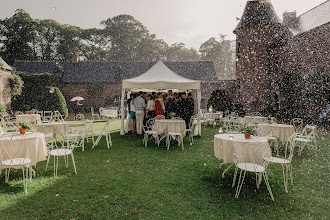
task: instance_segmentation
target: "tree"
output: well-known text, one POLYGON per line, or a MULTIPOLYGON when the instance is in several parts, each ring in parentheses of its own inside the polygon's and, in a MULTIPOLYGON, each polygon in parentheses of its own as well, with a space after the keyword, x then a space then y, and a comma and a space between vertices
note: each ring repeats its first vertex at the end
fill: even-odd
POLYGON ((166 56, 168 61, 186 61, 199 60, 200 58, 200 56, 196 50, 192 48, 190 49, 186 48, 184 43, 174 43, 168 48, 166 52, 166 56))
POLYGON ((28 13, 21 9, 17 9, 12 17, 0 20, 0 52, 4 59, 11 65, 12 65, 15 60, 36 60, 36 54, 33 48, 33 44, 36 37, 35 26, 35 22, 28 13))
POLYGON ((232 109, 232 100, 229 94, 226 90, 214 90, 210 96, 210 97, 207 103, 207 108, 210 108, 212 105, 212 109, 216 111, 224 111, 228 110, 231 111, 232 109))
POLYGON ((233 47, 232 46, 232 42, 228 40, 225 40, 225 35, 220 35, 220 36, 219 40, 217 40, 213 37, 208 40, 201 45, 199 51, 201 54, 201 59, 204 60, 209 60, 213 61, 216 70, 218 74, 218 76, 221 76, 226 79, 231 78, 235 71, 235 51, 233 47))

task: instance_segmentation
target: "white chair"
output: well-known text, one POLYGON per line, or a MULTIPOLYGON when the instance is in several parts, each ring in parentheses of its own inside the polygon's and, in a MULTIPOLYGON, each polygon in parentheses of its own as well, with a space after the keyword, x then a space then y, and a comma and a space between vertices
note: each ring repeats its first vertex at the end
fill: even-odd
POLYGON ((104 111, 103 113, 104 108, 102 107, 99 108, 100 118, 104 119, 105 115, 104 117, 104 111))
POLYGON ((59 143, 60 147, 59 148, 58 144, 55 144, 52 149, 49 149, 48 154, 47 162, 46 167, 46 171, 47 171, 50 159, 50 157, 54 156, 54 178, 58 177, 57 176, 58 166, 58 158, 60 157, 64 157, 65 165, 67 169, 68 167, 69 159, 69 155, 71 155, 75 174, 77 174, 75 162, 74 158, 73 151, 76 146, 76 141, 77 140, 73 139, 66 138, 66 134, 62 134, 63 140, 59 143))
POLYGON ((240 173, 237 187, 236 189, 235 198, 238 198, 245 178, 246 172, 252 172, 256 174, 256 185, 258 189, 261 183, 263 177, 272 200, 274 199, 268 180, 267 169, 269 162, 258 156, 258 149, 251 145, 248 145, 244 147, 239 146, 240 142, 234 142, 233 145, 234 151, 233 155, 233 159, 235 166, 235 170, 232 187, 234 187, 238 172, 240 169, 240 173), (254 161, 251 161, 251 155, 252 157, 254 161), (242 175, 243 172, 243 177, 242 175))
POLYGON ((78 114, 74 117, 74 121, 83 121, 84 119, 84 115, 82 114, 78 114))
POLYGON ((33 114, 37 114, 38 110, 37 109, 33 109, 29 111, 33 114))
POLYGON ((66 141, 71 143, 72 146, 73 144, 75 148, 80 147, 82 147, 82 151, 84 151, 85 132, 85 124, 87 123, 81 123, 77 124, 69 124, 69 128, 67 132, 67 133, 63 134, 65 135, 64 137, 66 141))
POLYGON ((88 143, 89 140, 90 135, 91 137, 93 145, 94 143, 94 136, 95 132, 93 130, 93 120, 86 120, 85 129, 85 136, 88 143))
POLYGON ((188 127, 188 129, 186 129, 187 132, 190 138, 190 143, 193 144, 194 144, 194 140, 193 139, 194 135, 194 131, 195 125, 197 125, 198 118, 197 118, 193 116, 194 117, 191 117, 188 127))
POLYGON ((165 118, 165 116, 163 115, 157 115, 156 118, 156 120, 164 120, 165 118))
POLYGON ((32 181, 32 172, 31 161, 29 158, 29 147, 25 145, 27 145, 27 141, 24 135, 19 135, 5 134, 0 136, 1 145, 0 146, 0 153, 1 159, 0 170, 0 174, 3 169, 5 169, 5 181, 7 184, 9 177, 10 169, 21 169, 23 174, 24 190, 26 194, 28 193, 27 189, 27 185, 29 177, 30 172, 30 181, 32 181))
POLYGON ((52 121, 53 112, 51 111, 45 111, 42 113, 44 113, 43 117, 43 121, 48 121, 48 122, 52 121))
POLYGON ((19 115, 23 115, 24 113, 20 111, 16 111, 15 114, 15 116, 19 115))
POLYGON ((100 115, 94 112, 94 108, 92 106, 91 108, 92 120, 96 120, 94 119, 96 118, 100 119, 100 115))
POLYGON ((184 146, 183 141, 184 134, 180 132, 168 132, 166 136, 166 142, 167 150, 169 150, 171 142, 171 139, 176 140, 178 143, 178 145, 179 147, 181 143, 182 149, 183 150, 184 150, 184 146))
POLYGON ((149 138, 150 137, 155 139, 155 143, 159 146, 160 141, 159 140, 159 134, 158 132, 153 130, 153 127, 155 120, 156 119, 152 118, 147 121, 146 126, 143 126, 144 133, 144 137, 143 142, 145 145, 146 148, 149 138))
POLYGON ((303 119, 299 118, 295 118, 290 121, 290 125, 294 126, 295 132, 296 134, 300 134, 302 132, 303 126, 303 119))
POLYGON ((109 149, 111 145, 112 146, 111 136, 110 131, 110 126, 109 128, 110 122, 110 120, 108 120, 104 126, 101 132, 94 132, 95 135, 98 135, 98 137, 93 145, 92 149, 93 148, 97 145, 98 145, 99 141, 101 140, 102 136, 105 136, 106 138, 107 146, 109 149))
POLYGON ((303 130, 301 134, 298 134, 295 140, 295 144, 299 147, 299 151, 298 155, 300 156, 301 155, 303 150, 305 146, 312 148, 317 152, 317 148, 316 137, 317 136, 316 131, 316 126, 308 125, 306 125, 303 130))
POLYGON ((288 182, 289 174, 290 172, 291 185, 293 185, 292 165, 291 164, 293 156, 293 153, 295 145, 295 138, 296 134, 294 134, 290 136, 286 144, 284 154, 284 158, 276 157, 269 157, 263 158, 271 164, 273 163, 277 164, 281 164, 283 172, 283 177, 284 181, 285 191, 288 192, 288 182), (285 165, 285 169, 284 167, 285 165))
POLYGON ((39 109, 36 114, 39 114, 41 118, 41 121, 45 120, 43 119, 44 117, 44 112, 43 111, 39 111, 39 109))
POLYGON ((55 143, 53 127, 53 124, 49 123, 42 123, 44 124, 39 124, 35 126, 36 132, 43 133, 45 137, 47 143, 47 147, 48 149, 52 149, 55 143))
POLYGON ((62 114, 58 111, 54 111, 53 117, 54 116, 55 116, 55 120, 58 121, 62 121, 60 122, 64 121, 64 119, 63 115, 60 115, 62 114))
POLYGON ((17 127, 13 122, 8 121, 7 122, 4 118, 0 117, 1 125, 2 125, 2 129, 3 129, 5 133, 8 132, 18 132, 18 128, 17 127))

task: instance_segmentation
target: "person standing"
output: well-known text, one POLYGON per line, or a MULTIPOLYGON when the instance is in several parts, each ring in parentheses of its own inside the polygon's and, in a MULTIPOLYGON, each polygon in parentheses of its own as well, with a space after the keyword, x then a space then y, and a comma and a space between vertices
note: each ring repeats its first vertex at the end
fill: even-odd
POLYGON ((153 96, 149 94, 147 97, 148 100, 146 110, 146 117, 147 119, 154 118, 156 116, 155 107, 155 102, 152 97, 153 96))
POLYGON ((136 98, 135 98, 133 102, 134 104, 136 115, 136 125, 137 133, 138 135, 142 135, 143 128, 144 112, 145 106, 146 108, 145 99, 142 97, 144 96, 143 92, 139 92, 139 96, 136 98))
POLYGON ((157 94, 158 98, 158 99, 155 100, 156 114, 156 116, 160 115, 164 115, 165 109, 164 102, 162 96, 162 94, 160 93, 157 94))
POLYGON ((191 119, 191 118, 194 114, 194 99, 192 98, 192 94, 189 92, 187 95, 187 101, 188 105, 187 112, 187 118, 189 124, 191 119))
POLYGON ((135 94, 131 94, 131 99, 129 103, 130 103, 129 105, 129 109, 130 117, 133 123, 132 124, 132 133, 135 134, 136 122, 136 116, 135 107, 133 101, 136 97, 136 95, 135 94))

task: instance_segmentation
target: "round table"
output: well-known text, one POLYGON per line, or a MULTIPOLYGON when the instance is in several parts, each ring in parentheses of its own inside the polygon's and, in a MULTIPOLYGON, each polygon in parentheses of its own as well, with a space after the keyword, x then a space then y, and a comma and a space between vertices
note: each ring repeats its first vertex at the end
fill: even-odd
MULTIPOLYGON (((224 177, 225 172, 232 166, 233 162, 234 145, 243 149, 249 147, 258 148, 256 152, 259 154, 257 155, 237 155, 239 156, 243 156, 248 159, 252 163, 256 163, 255 158, 262 158, 266 157, 271 156, 271 149, 267 139, 263 137, 251 136, 250 140, 245 138, 244 134, 219 134, 214 136, 214 153, 216 158, 223 160, 223 164, 228 163, 232 164, 223 172, 222 177, 224 177)), ((246 151, 241 150, 245 153, 246 151)))
MULTIPOLYGON (((13 157, 17 158, 25 156, 26 149, 29 148, 29 154, 28 156, 31 161, 31 166, 36 166, 37 162, 46 160, 47 154, 47 147, 45 137, 43 133, 32 133, 28 132, 23 136, 16 132, 12 133, 8 133, 5 135, 0 137, 0 148, 6 147, 6 151, 16 155, 10 155, 13 157)), ((10 158, 4 151, 2 148, 1 153, 0 161, 5 160, 10 158)))
POLYGON ((214 119, 212 120, 219 119, 220 119, 222 115, 222 113, 204 113, 204 118, 205 120, 210 119, 214 119))
POLYGON ((294 134, 294 126, 290 125, 282 124, 269 124, 261 123, 263 124, 258 124, 257 131, 257 135, 260 136, 273 136, 277 137, 282 143, 288 142, 287 141, 292 134, 294 134))
MULTIPOLYGON (((66 122, 57 122, 53 123, 46 124, 47 125, 52 125, 53 129, 53 132, 56 134, 63 134, 67 132, 69 128, 70 123, 66 122)), ((51 126, 43 126, 44 124, 38 124, 34 127, 36 127, 36 131, 39 132, 46 134, 51 133, 51 126)))
POLYGON ((164 119, 160 120, 155 120, 155 122, 153 126, 153 131, 157 131, 161 136, 162 134, 166 135, 170 132, 177 133, 182 133, 184 137, 185 136, 186 130, 186 124, 184 120, 177 120, 167 119, 164 119))
POLYGON ((245 116, 245 117, 241 119, 241 124, 245 125, 254 124, 267 123, 268 121, 268 117, 256 116, 245 116))
POLYGON ((21 115, 16 115, 16 125, 19 126, 19 123, 24 123, 28 121, 31 122, 31 121, 35 121, 37 125, 38 124, 41 123, 41 119, 40 114, 23 114, 21 115))

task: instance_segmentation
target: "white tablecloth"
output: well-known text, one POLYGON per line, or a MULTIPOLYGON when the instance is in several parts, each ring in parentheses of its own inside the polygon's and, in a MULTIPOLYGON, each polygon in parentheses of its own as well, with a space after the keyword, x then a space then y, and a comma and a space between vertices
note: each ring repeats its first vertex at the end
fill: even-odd
POLYGON ((292 134, 294 134, 294 126, 290 125, 282 124, 258 124, 257 131, 257 135, 260 136, 273 136, 277 137, 282 143, 288 142, 287 141, 292 134))
POLYGON ((204 119, 207 119, 205 120, 210 119, 220 119, 222 115, 222 113, 204 113, 204 119))
POLYGON ((28 120, 35 121, 37 125, 38 124, 41 123, 41 119, 40 114, 30 114, 32 115, 27 114, 23 114, 21 115, 17 115, 16 118, 16 123, 18 127, 19 123, 24 123, 28 121, 28 120))
POLYGON ((184 120, 178 120, 164 119, 162 120, 156 120, 153 126, 153 130, 158 132, 159 134, 160 135, 165 134, 165 135, 170 132, 181 133, 184 135, 185 135, 186 131, 186 125, 184 120))
MULTIPOLYGON (((57 134, 62 134, 67 132, 69 128, 70 123, 66 122, 56 122, 51 124, 49 124, 53 126, 54 133, 57 134)), ((45 127, 41 126, 44 124, 40 124, 35 126, 36 127, 36 131, 39 132, 46 134, 50 133, 51 131, 51 127, 45 127)))
POLYGON ((113 118, 118 118, 118 110, 114 109, 104 109, 102 113, 103 116, 113 118))
MULTIPOLYGON (((29 133, 29 132, 25 134, 23 139, 21 138, 19 133, 15 133, 11 134, 12 138, 8 137, 7 135, 0 137, 0 148, 5 147, 7 150, 7 152, 11 152, 12 154, 11 156, 17 152, 17 153, 14 158, 24 157, 27 147, 29 150, 29 158, 31 161, 31 165, 35 166, 37 162, 41 161, 46 160, 47 153, 47 149, 46 142, 44 134, 40 133, 29 133), (23 140, 23 145, 22 143, 23 140), (19 147, 22 146, 21 148, 19 147)), ((3 149, 1 149, 1 154, 0 161, 4 160, 9 159, 8 155, 5 153, 3 149)))
POLYGON ((240 123, 243 125, 255 124, 266 123, 268 122, 268 118, 267 117, 255 116, 245 116, 245 117, 240 119, 240 123))
POLYGON ((244 148, 249 147, 257 148, 258 155, 237 155, 239 156, 243 156, 249 160, 248 162, 254 163, 256 162, 254 159, 259 157, 262 158, 269 156, 271 156, 271 149, 268 142, 267 138, 251 136, 251 139, 245 139, 244 134, 242 134, 219 134, 214 136, 214 153, 216 157, 217 158, 221 160, 222 159, 224 163, 233 163, 233 155, 234 151, 233 144, 240 147, 244 150, 244 148), (230 138, 231 135, 234 137, 230 138))

